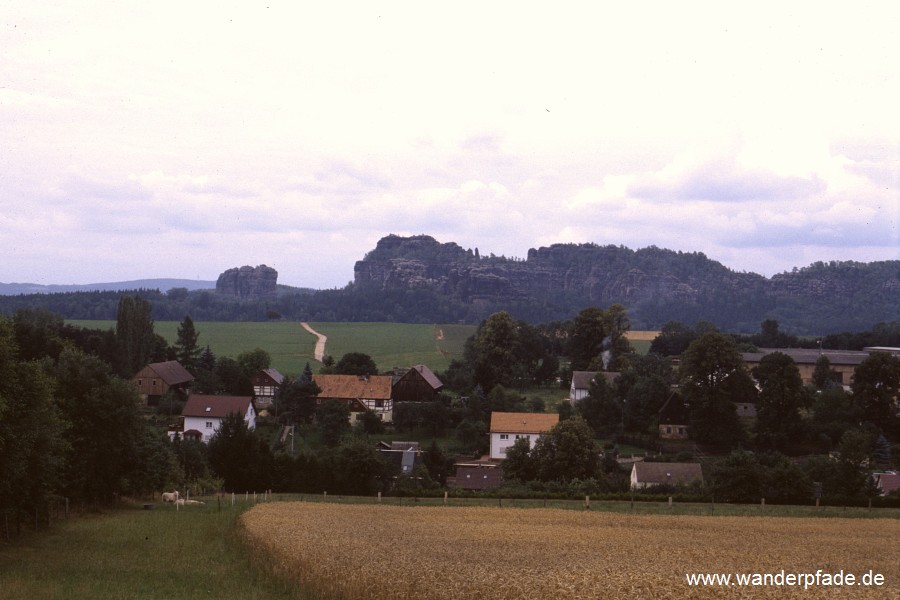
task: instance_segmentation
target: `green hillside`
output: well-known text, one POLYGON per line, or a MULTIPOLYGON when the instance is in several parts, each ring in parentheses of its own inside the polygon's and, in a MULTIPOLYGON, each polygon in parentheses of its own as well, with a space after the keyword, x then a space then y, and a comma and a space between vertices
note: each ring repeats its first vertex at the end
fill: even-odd
MULTIPOLYGON (((328 338, 325 352, 338 359, 347 352, 362 352, 370 355, 380 370, 423 363, 436 371, 445 370, 453 357, 461 356, 465 340, 475 332, 475 325, 428 325, 384 323, 310 323, 312 328, 328 338)), ((320 364, 314 359, 315 337, 306 331, 296 322, 281 321, 263 322, 195 322, 195 327, 200 335, 198 342, 203 347, 209 345, 216 356, 236 357, 240 353, 258 348, 266 350, 272 356, 272 366, 284 374, 298 375, 308 361, 315 372, 320 364)), ((156 321, 154 330, 171 344, 176 341, 179 321, 156 321)), ((79 326, 104 330, 115 327, 115 321, 72 320, 67 322, 79 326)))

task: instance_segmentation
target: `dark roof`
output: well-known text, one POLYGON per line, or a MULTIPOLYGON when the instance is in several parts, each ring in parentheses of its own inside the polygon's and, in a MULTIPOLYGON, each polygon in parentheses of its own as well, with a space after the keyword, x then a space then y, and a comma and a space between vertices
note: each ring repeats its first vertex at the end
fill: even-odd
POLYGON ((427 366, 423 364, 413 366, 413 369, 419 372, 426 381, 436 390, 442 389, 444 384, 440 380, 427 366))
POLYGON ((281 385, 284 379, 284 375, 274 368, 270 368, 266 369, 263 369, 257 372, 253 378, 254 384, 259 383, 262 378, 265 378, 271 381, 277 385, 281 385))
POLYGON ((638 483, 651 484, 685 484, 695 481, 703 481, 702 469, 700 463, 668 463, 638 462, 633 464, 633 472, 638 483))
POLYGON ((898 490, 900 490, 900 473, 883 473, 878 476, 878 487, 881 491, 881 494, 886 495, 898 490))
POLYGON ((155 363, 151 363, 147 366, 156 373, 158 377, 164 381, 167 385, 172 386, 190 382, 195 379, 179 362, 175 360, 155 363))
POLYGON ((745 362, 758 363, 766 355, 778 352, 788 355, 798 364, 808 364, 813 365, 819 360, 820 356, 826 356, 833 367, 838 365, 853 366, 859 365, 869 356, 869 352, 861 351, 821 350, 817 349, 775 348, 760 348, 758 352, 742 353, 742 357, 745 362))
POLYGON ((689 421, 689 411, 683 400, 679 394, 673 392, 662 406, 659 412, 659 424, 666 425, 686 425, 689 421))
POLYGON ((593 371, 573 371, 572 382, 575 389, 588 389, 592 380, 599 374, 602 374, 608 384, 612 384, 618 376, 619 372, 593 371))
POLYGON ((213 395, 191 394, 188 399, 182 412, 182 416, 191 417, 204 417, 223 418, 231 413, 238 412, 243 418, 252 402, 251 396, 235 396, 213 395))

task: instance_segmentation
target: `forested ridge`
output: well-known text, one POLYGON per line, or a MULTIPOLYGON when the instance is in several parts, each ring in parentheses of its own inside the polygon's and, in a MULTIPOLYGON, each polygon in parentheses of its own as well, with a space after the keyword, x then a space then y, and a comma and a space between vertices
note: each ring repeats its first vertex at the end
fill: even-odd
POLYGON ((700 253, 677 252, 653 247, 633 250, 620 246, 588 244, 561 244, 529 250, 525 259, 481 255, 477 249, 464 249, 454 243, 441 243, 428 236, 387 236, 355 266, 354 281, 341 289, 315 290, 279 286, 277 296, 266 299, 236 299, 211 290, 151 289, 0 296, 0 314, 12 315, 20 308, 43 308, 69 319, 113 319, 120 296, 137 294, 151 302, 156 320, 177 320, 188 314, 201 321, 254 321, 270 319, 427 323, 477 323, 499 309, 531 324, 569 319, 587 306, 617 304, 625 305, 635 329, 657 329, 670 320, 691 324, 705 320, 724 330, 751 334, 764 319, 776 319, 784 331, 800 336, 864 330, 897 318, 900 293, 900 260, 865 263, 846 261, 821 262, 768 278, 753 273, 735 272, 700 253))

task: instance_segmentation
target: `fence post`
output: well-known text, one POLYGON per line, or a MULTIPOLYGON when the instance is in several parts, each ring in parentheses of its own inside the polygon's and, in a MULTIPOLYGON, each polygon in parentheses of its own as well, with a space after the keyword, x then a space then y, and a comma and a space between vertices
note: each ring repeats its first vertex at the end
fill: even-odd
POLYGON ((672 509, 673 505, 673 500, 672 496, 669 496, 668 499, 668 508, 671 509, 672 509))
POLYGON ((584 505, 586 510, 589 510, 590 508, 590 499, 589 495, 587 495, 585 496, 584 505))
POLYGON ((762 498, 761 499, 761 509, 764 509, 765 507, 766 502, 764 497, 762 498))
POLYGON ((377 494, 377 502, 380 504, 382 500, 382 493, 380 490, 377 494))
POLYGON ((448 501, 448 493, 446 490, 444 493, 444 505, 447 505, 448 501))

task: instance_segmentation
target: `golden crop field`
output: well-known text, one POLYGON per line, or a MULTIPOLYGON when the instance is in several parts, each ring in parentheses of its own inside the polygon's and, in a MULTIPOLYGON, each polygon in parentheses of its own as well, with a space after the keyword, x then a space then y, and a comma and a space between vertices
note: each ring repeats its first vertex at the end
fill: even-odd
POLYGON ((900 521, 892 519, 867 519, 645 515, 550 509, 468 507, 359 505, 298 502, 261 504, 241 516, 245 534, 254 550, 268 554, 275 569, 325 598, 444 599, 708 598, 713 597, 744 598, 900 598, 900 521), (732 586, 690 587, 685 580, 688 573, 813 574, 820 570, 820 585, 799 586, 732 586), (884 577, 883 586, 826 586, 823 575, 841 572, 860 578, 871 571, 884 577))

